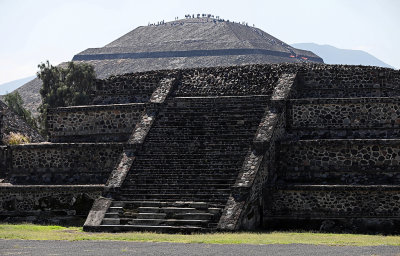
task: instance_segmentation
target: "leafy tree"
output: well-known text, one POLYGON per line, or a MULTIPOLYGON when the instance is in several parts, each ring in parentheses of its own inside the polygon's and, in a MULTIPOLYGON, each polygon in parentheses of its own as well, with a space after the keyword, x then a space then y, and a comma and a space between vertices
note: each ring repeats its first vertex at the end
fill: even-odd
POLYGON ((36 129, 38 129, 37 123, 31 112, 23 107, 24 102, 23 101, 22 97, 20 95, 16 90, 15 92, 6 94, 4 97, 4 101, 8 106, 11 109, 27 123, 27 124, 36 129))
POLYGON ((47 119, 47 113, 49 108, 63 107, 77 105, 85 105, 89 103, 90 98, 90 94, 95 82, 95 72, 93 66, 86 64, 76 64, 72 62, 68 62, 66 68, 51 66, 48 60, 46 63, 42 63, 38 65, 39 70, 37 73, 37 77, 42 80, 43 84, 40 92, 42 99, 42 103, 38 109, 40 113, 39 120, 41 127, 43 133, 47 133, 48 128, 47 119))

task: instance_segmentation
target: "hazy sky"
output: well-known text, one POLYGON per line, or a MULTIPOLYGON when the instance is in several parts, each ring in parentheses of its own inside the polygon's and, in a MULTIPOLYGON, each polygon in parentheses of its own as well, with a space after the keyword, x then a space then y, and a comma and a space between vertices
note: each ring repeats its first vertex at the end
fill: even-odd
POLYGON ((0 84, 6 82, 35 74, 39 63, 48 60, 54 65, 71 60, 76 53, 91 47, 101 47, 137 27, 162 20, 169 21, 176 17, 183 18, 185 14, 209 13, 234 21, 245 21, 288 43, 312 42, 320 44, 329 44, 339 48, 365 50, 390 65, 400 69, 400 32, 400 0, 394 0, 247 0, 237 1, 203 0, 199 1, 181 0, 163 1, 147 0, 143 1, 111 0, 0 0, 0 84))

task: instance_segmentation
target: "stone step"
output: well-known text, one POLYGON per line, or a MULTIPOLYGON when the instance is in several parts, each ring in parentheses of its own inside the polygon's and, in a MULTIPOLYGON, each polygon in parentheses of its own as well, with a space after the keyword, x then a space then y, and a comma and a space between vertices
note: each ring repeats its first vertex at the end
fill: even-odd
POLYGON ((255 118, 251 120, 237 119, 216 119, 215 121, 208 119, 202 119, 192 120, 188 119, 172 120, 167 120, 157 119, 153 127, 177 126, 182 127, 186 127, 197 126, 198 129, 205 128, 213 129, 230 130, 228 129, 234 130, 239 128, 246 127, 250 128, 258 125, 262 118, 255 118))
POLYGON ((182 116, 177 113, 176 116, 167 116, 163 117, 158 116, 155 122, 155 126, 160 127, 160 125, 174 126, 191 125, 191 126, 201 124, 197 127, 203 127, 212 128, 220 126, 231 127, 239 127, 242 125, 247 125, 259 122, 262 116, 261 115, 257 116, 248 115, 244 116, 224 116, 220 115, 212 116, 182 116))
POLYGON ((104 218, 111 219, 115 219, 120 217, 120 212, 107 212, 106 211, 105 216, 104 218))
MULTIPOLYGON (((162 219, 166 220, 170 219, 179 220, 212 220, 216 218, 220 216, 215 216, 215 214, 208 213, 194 212, 190 213, 174 212, 164 213, 166 212, 133 212, 125 211, 125 212, 117 217, 121 218, 140 219, 162 219)), ((140 207, 138 210, 140 211, 140 207)))
POLYGON ((138 175, 129 174, 125 179, 124 183, 128 185, 137 184, 157 185, 160 184, 190 184, 193 182, 197 183, 216 184, 230 184, 234 183, 239 173, 230 174, 232 175, 222 174, 207 175, 191 174, 164 174, 152 173, 147 175, 145 174, 136 174, 138 175))
POLYGON ((186 201, 182 200, 172 201, 159 201, 153 200, 149 201, 139 200, 113 200, 109 209, 112 207, 120 207, 122 211, 123 208, 132 209, 142 207, 152 207, 163 208, 167 207, 188 208, 193 208, 199 210, 205 210, 211 208, 219 208, 224 207, 223 205, 210 203, 202 201, 186 201))
POLYGON ((215 230, 215 227, 207 228, 195 226, 169 226, 163 225, 165 226, 143 225, 99 225, 101 226, 89 227, 84 227, 85 231, 92 232, 129 232, 140 231, 142 232, 146 231, 150 232, 169 233, 181 233, 185 234, 192 233, 207 232, 211 232, 215 230))
POLYGON ((222 148, 231 147, 242 147, 246 146, 252 142, 252 138, 240 138, 232 139, 234 138, 227 139, 223 139, 217 137, 210 141, 210 137, 198 138, 179 138, 181 137, 167 138, 161 136, 150 139, 145 140, 144 148, 161 146, 159 147, 166 147, 170 144, 173 149, 177 147, 182 148, 189 148, 189 149, 193 147, 206 149, 208 150, 212 149, 214 150, 219 147, 224 147, 222 148))
POLYGON ((226 143, 218 145, 209 143, 205 143, 201 144, 197 142, 197 144, 177 143, 176 141, 172 143, 164 142, 157 142, 159 143, 152 142, 148 142, 143 145, 140 154, 147 154, 170 153, 170 154, 177 153, 210 154, 214 153, 227 152, 237 153, 239 154, 248 150, 250 145, 249 141, 238 143, 237 142, 233 143, 226 143), (170 147, 167 145, 170 144, 170 147))
POLYGON ((186 123, 182 125, 181 123, 175 124, 171 124, 155 123, 152 127, 152 131, 162 132, 168 130, 172 130, 182 132, 188 131, 192 132, 201 131, 206 131, 210 132, 217 131, 224 131, 228 132, 233 131, 240 131, 255 130, 260 122, 244 122, 246 123, 240 122, 234 125, 230 125, 218 123, 210 123, 205 121, 201 124, 203 125, 186 123))
POLYGON ((190 102, 190 105, 176 105, 178 104, 173 105, 169 103, 165 106, 164 110, 174 112, 180 111, 185 112, 197 111, 202 112, 217 112, 221 111, 230 112, 238 112, 247 110, 248 111, 255 110, 259 110, 267 107, 268 103, 263 101, 245 102, 235 103, 233 100, 228 106, 227 103, 214 104, 204 103, 200 101, 196 102, 192 101, 194 102, 190 102))
POLYGON ((120 191, 124 193, 128 193, 133 195, 136 194, 158 194, 173 195, 177 194, 185 196, 188 195, 225 195, 230 193, 231 191, 230 189, 216 188, 215 189, 207 187, 191 188, 180 189, 179 187, 168 187, 168 186, 164 188, 160 187, 151 189, 146 187, 141 188, 137 188, 130 186, 124 186, 120 188, 120 191))
POLYGON ((174 194, 164 194, 166 193, 158 194, 145 194, 131 193, 122 191, 113 198, 124 201, 125 200, 143 200, 150 201, 148 200, 161 201, 199 201, 213 203, 226 203, 230 194, 229 193, 219 194, 180 194, 182 193, 174 194))
POLYGON ((126 211, 122 214, 122 218, 126 218, 143 219, 166 219, 167 215, 166 213, 159 213, 141 212, 136 213, 138 212, 131 213, 126 211))
POLYGON ((150 164, 142 162, 140 165, 136 165, 133 174, 135 173, 151 171, 170 173, 179 173, 177 174, 184 173, 182 174, 188 173, 201 174, 203 171, 207 174, 215 172, 216 173, 229 173, 234 172, 239 170, 241 166, 237 166, 227 165, 218 166, 214 168, 207 164, 200 165, 202 164, 182 165, 176 165, 172 166, 164 165, 150 164))
POLYGON ((184 103, 174 103, 168 102, 165 107, 165 111, 181 111, 185 112, 194 111, 211 111, 215 112, 220 111, 232 112, 236 111, 253 110, 263 109, 263 108, 267 107, 268 103, 267 101, 259 101, 255 100, 254 102, 239 102, 231 101, 223 103, 217 103, 217 104, 199 101, 193 101, 189 103, 188 102, 184 103))
POLYGON ((162 158, 179 158, 196 159, 201 157, 220 158, 232 157, 243 156, 243 152, 229 152, 219 151, 209 154, 211 153, 200 153, 202 154, 194 153, 185 153, 171 152, 165 151, 167 152, 156 152, 158 153, 147 152, 143 153, 139 152, 136 155, 144 158, 148 158, 156 156, 162 158))
POLYGON ((143 186, 145 185, 160 186, 180 185, 188 185, 195 184, 201 182, 205 184, 213 186, 220 185, 224 186, 228 184, 233 184, 236 180, 235 178, 227 179, 213 179, 211 175, 210 178, 205 179, 204 176, 194 176, 199 178, 187 179, 181 178, 182 176, 178 178, 174 179, 167 177, 161 177, 157 179, 157 175, 153 175, 152 177, 145 177, 147 176, 132 178, 134 177, 129 177, 132 179, 125 179, 124 183, 131 185, 139 185, 143 186))
POLYGON ((108 212, 113 213, 118 213, 122 211, 123 211, 123 207, 121 206, 114 206, 114 204, 111 204, 113 205, 108 208, 108 212))
POLYGON ((146 137, 146 141, 167 141, 171 143, 171 142, 178 141, 178 142, 183 141, 191 141, 195 143, 196 142, 192 140, 208 140, 215 141, 213 140, 222 141, 242 141, 252 139, 254 136, 255 130, 254 133, 242 134, 195 134, 197 135, 183 134, 179 133, 175 134, 171 137, 166 137, 162 135, 164 134, 154 133, 150 132, 146 137))
POLYGON ((204 117, 212 116, 211 117, 220 115, 221 116, 234 116, 255 115, 260 115, 264 114, 265 110, 261 108, 249 108, 244 110, 236 109, 222 109, 222 108, 218 110, 216 109, 195 109, 194 107, 190 109, 172 109, 167 107, 161 111, 161 116, 176 116, 179 114, 180 116, 199 117, 197 116, 204 117))
POLYGON ((168 226, 191 226, 206 227, 209 222, 208 220, 196 220, 176 219, 132 219, 128 218, 126 219, 120 219, 121 224, 134 225, 143 225, 156 226, 154 225, 161 226, 163 225, 168 226))
POLYGON ((121 218, 103 218, 102 222, 100 223, 103 225, 119 225, 121 224, 120 219, 121 218))
POLYGON ((138 167, 135 167, 135 172, 128 173, 126 180, 132 179, 145 181, 146 180, 166 180, 170 179, 174 180, 178 179, 178 180, 182 179, 187 181, 192 179, 200 181, 201 180, 210 180, 217 179, 215 180, 228 179, 236 179, 240 168, 238 168, 235 170, 224 170, 216 171, 213 169, 204 169, 200 171, 190 171, 190 169, 179 171, 174 170, 173 168, 169 169, 161 169, 157 170, 153 168, 151 169, 142 169, 138 167))
POLYGON ((235 154, 245 154, 249 148, 249 144, 235 145, 216 145, 208 146, 200 145, 196 146, 196 145, 188 147, 180 147, 176 145, 173 147, 168 147, 168 143, 160 144, 156 145, 148 143, 145 143, 140 150, 139 154, 160 154, 164 153, 173 154, 178 154, 182 153, 191 154, 217 154, 223 152, 229 152, 235 154))
POLYGON ((175 166, 186 165, 203 165, 216 166, 214 165, 221 166, 234 166, 241 165, 244 159, 244 156, 239 159, 212 159, 203 158, 195 159, 164 159, 155 157, 153 158, 143 158, 139 157, 135 159, 135 161, 134 165, 137 166, 143 165, 147 166, 149 165, 153 165, 153 163, 156 163, 156 165, 171 165, 175 166))
POLYGON ((181 207, 138 207, 138 211, 140 212, 157 213, 176 214, 191 213, 189 214, 200 213, 208 213, 213 215, 221 213, 223 209, 221 208, 211 208, 201 209, 191 208, 185 207, 187 208, 181 207))
POLYGON ((138 154, 136 159, 134 160, 141 161, 176 161, 180 162, 201 161, 213 161, 217 160, 223 162, 229 161, 234 162, 241 162, 245 156, 244 154, 239 154, 237 153, 233 155, 224 154, 226 155, 215 155, 193 154, 188 154, 180 156, 179 154, 164 154, 166 155, 156 154, 151 155, 147 154, 145 155, 143 154, 138 154))
POLYGON ((181 136, 190 138, 193 137, 216 137, 218 136, 222 138, 231 138, 235 136, 242 137, 253 137, 255 134, 257 126, 252 129, 248 128, 249 129, 238 131, 233 130, 235 129, 227 130, 222 130, 206 131, 200 129, 196 130, 181 130, 177 129, 161 130, 163 131, 157 130, 153 130, 149 134, 149 138, 154 138, 159 137, 161 138, 168 135, 170 139, 174 138, 178 138, 181 136))
POLYGON ((238 142, 243 143, 250 144, 255 136, 255 132, 248 135, 192 135, 176 134, 172 137, 168 135, 164 135, 157 134, 146 137, 146 142, 149 143, 171 143, 169 144, 175 143, 179 143, 183 141, 187 141, 188 147, 195 145, 199 145, 206 143, 220 143, 233 144, 238 142))
POLYGON ((205 188, 210 189, 230 189, 230 188, 233 184, 228 183, 224 184, 212 184, 204 183, 200 184, 200 180, 196 183, 191 184, 189 183, 183 184, 179 182, 177 183, 172 183, 152 184, 154 185, 139 183, 140 184, 135 184, 131 181, 124 182, 124 187, 129 187, 129 189, 145 190, 146 189, 151 191, 158 190, 162 190, 166 188, 168 188, 172 190, 191 189, 201 189, 205 188))
POLYGON ((246 132, 250 129, 248 128, 253 128, 255 131, 255 127, 251 126, 246 127, 242 126, 235 127, 237 128, 233 130, 226 127, 223 130, 221 126, 214 127, 202 126, 203 127, 195 126, 153 126, 152 129, 153 132, 157 131, 159 133, 172 131, 183 132, 192 132, 190 133, 197 132, 206 132, 210 133, 221 132, 246 132))
MULTIPOLYGON (((258 120, 262 117, 264 113, 260 113, 256 114, 250 113, 236 114, 234 113, 230 114, 210 113, 203 115, 189 114, 191 113, 185 114, 187 115, 177 112, 171 113, 161 112, 158 116, 156 123, 172 123, 170 124, 177 123, 198 122, 207 120, 212 124, 219 124, 232 122, 236 123, 239 121, 247 123, 250 123, 258 120)), ((209 125, 207 123, 202 125, 209 125)))
POLYGON ((225 170, 236 170, 240 169, 241 166, 236 163, 218 163, 218 161, 210 162, 206 163, 199 161, 198 162, 194 161, 191 164, 186 161, 179 161, 181 162, 176 161, 175 163, 169 162, 170 165, 166 165, 164 160, 164 163, 160 163, 155 161, 140 161, 138 158, 138 161, 134 163, 135 169, 136 170, 144 168, 145 169, 150 169, 144 167, 150 167, 151 169, 162 170, 164 169, 171 170, 171 169, 178 170, 186 168, 191 169, 197 169, 216 170, 220 169, 225 170))
POLYGON ((233 166, 222 168, 217 168, 213 169, 208 165, 200 166, 198 164, 196 169, 193 165, 180 166, 180 168, 174 168, 178 166, 172 166, 158 165, 150 165, 146 166, 144 165, 136 165, 134 171, 128 173, 128 175, 141 175, 145 174, 152 175, 193 175, 202 175, 206 176, 213 175, 220 175, 222 176, 227 175, 229 176, 235 174, 240 169, 236 166, 232 167, 233 166), (204 167, 202 168, 197 168, 199 167, 204 167))

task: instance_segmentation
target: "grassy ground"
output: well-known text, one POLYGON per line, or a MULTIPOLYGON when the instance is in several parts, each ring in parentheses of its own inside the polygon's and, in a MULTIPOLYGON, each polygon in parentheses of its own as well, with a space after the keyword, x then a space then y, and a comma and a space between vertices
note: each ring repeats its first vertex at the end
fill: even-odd
POLYGON ((295 243, 321 245, 344 246, 342 245, 363 246, 390 245, 400 246, 400 236, 363 235, 343 234, 331 234, 303 232, 282 232, 260 233, 243 232, 241 233, 224 233, 202 234, 183 235, 175 234, 160 234, 147 232, 117 233, 87 233, 82 231, 82 228, 76 227, 44 226, 28 224, 24 225, 12 225, 6 224, 0 226, 0 239, 50 240, 66 240, 70 241, 87 240, 106 240, 125 241, 148 242, 198 243, 221 244, 288 244, 295 243))

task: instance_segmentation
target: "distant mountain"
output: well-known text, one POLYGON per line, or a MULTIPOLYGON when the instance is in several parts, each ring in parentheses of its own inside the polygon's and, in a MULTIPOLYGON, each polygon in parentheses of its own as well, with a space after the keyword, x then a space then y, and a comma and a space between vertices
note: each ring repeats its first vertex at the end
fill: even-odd
POLYGON ((1 84, 0 85, 0 95, 4 95, 8 93, 13 91, 21 86, 35 78, 35 76, 31 76, 29 77, 28 77, 20 79, 5 83, 1 84))
POLYGON ((311 51, 322 58, 326 64, 337 64, 360 65, 378 66, 382 67, 395 68, 387 64, 370 54, 364 51, 358 50, 340 49, 330 45, 320 45, 313 43, 298 43, 290 45, 294 47, 305 50, 311 51))

